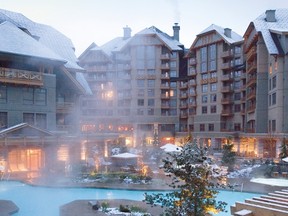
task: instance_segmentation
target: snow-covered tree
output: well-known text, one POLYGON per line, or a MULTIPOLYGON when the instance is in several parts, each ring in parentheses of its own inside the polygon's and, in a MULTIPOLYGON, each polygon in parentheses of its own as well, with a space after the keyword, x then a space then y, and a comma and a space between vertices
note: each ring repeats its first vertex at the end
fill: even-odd
POLYGON ((236 159, 236 153, 234 150, 233 152, 234 144, 230 142, 232 141, 229 138, 227 144, 224 144, 223 146, 223 150, 222 163, 223 165, 228 167, 228 171, 233 171, 236 159))
POLYGON ((172 192, 166 193, 159 193, 145 194, 145 202, 152 205, 160 205, 164 207, 167 215, 192 216, 200 216, 209 215, 209 213, 214 212, 225 211, 226 202, 216 201, 217 195, 220 187, 225 187, 219 182, 223 179, 223 175, 219 175, 220 170, 214 166, 211 166, 207 161, 207 155, 206 148, 198 146, 195 139, 185 144, 180 152, 171 153, 164 159, 162 168, 167 175, 171 177, 171 183, 169 186, 174 189, 172 192))

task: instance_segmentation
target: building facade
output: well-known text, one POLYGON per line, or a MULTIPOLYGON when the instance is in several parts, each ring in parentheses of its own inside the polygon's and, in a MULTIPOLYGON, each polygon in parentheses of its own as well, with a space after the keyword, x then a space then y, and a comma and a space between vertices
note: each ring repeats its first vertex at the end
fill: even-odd
MULTIPOLYGON (((185 70, 184 51, 184 47, 179 41, 179 33, 180 27, 175 23, 173 37, 169 36, 153 26, 143 30, 132 36, 130 27, 125 27, 123 37, 116 38, 100 47, 93 43, 79 58, 80 64, 86 71, 85 76, 93 92, 93 96, 84 98, 82 102, 83 122, 83 130, 90 128, 91 134, 111 134, 116 133, 123 137, 130 146, 142 145, 143 143, 152 145, 156 133, 159 137, 161 142, 173 141, 176 132, 186 129, 180 127, 179 116, 180 110, 179 106, 182 95, 178 87, 178 79, 185 70)), ((182 87, 187 88, 187 85, 182 87)))

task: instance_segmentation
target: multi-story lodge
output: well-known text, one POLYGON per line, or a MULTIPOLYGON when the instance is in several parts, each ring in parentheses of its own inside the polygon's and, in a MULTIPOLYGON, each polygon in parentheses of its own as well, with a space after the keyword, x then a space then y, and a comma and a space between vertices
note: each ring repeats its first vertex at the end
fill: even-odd
MULTIPOLYGON (((0 10, 0 163, 4 162, 8 163, 7 168, 11 171, 23 169, 31 171, 40 169, 45 163, 45 155, 48 160, 48 156, 40 146, 44 146, 47 142, 46 137, 61 133, 65 134, 71 134, 75 135, 79 130, 79 95, 92 93, 82 73, 83 69, 77 63, 73 45, 70 39, 51 27, 46 25, 36 23, 30 20, 21 14, 4 10, 0 10)), ((56 144, 55 139, 51 144, 56 144)))
MULTIPOLYGON (((111 134, 116 133, 125 138, 126 144, 131 144, 131 146, 140 145, 144 142, 149 145, 153 142, 155 135, 159 137, 159 141, 164 142, 174 142, 175 133, 186 129, 180 126, 179 111, 182 97, 187 98, 187 94, 180 94, 178 90, 178 78, 182 76, 186 73, 186 63, 184 59, 184 47, 179 41, 179 33, 180 27, 176 23, 173 27, 174 32, 172 37, 153 26, 145 29, 139 32, 132 37, 130 28, 125 26, 123 37, 118 37, 100 47, 93 43, 84 52, 79 58, 80 65, 86 69, 86 78, 93 92, 93 96, 85 97, 82 103, 83 121, 83 130, 90 130, 90 134, 111 134)), ((188 88, 186 84, 179 88, 188 88)))
POLYGON ((287 51, 288 9, 279 9, 277 10, 269 10, 250 23, 244 35, 244 40, 229 29, 225 29, 212 25, 197 36, 188 53, 188 70, 189 82, 193 87, 189 88, 189 127, 195 136, 202 139, 214 148, 219 148, 226 138, 231 137, 239 154, 245 156, 269 157, 273 158, 278 157, 281 143, 288 129, 286 110, 287 100, 287 82, 285 78, 288 70, 287 59, 287 51))
POLYGON ((245 98, 245 75, 243 55, 243 38, 229 28, 224 28, 213 24, 197 35, 187 55, 188 61, 188 97, 189 115, 188 124, 195 137, 199 138, 212 147, 220 149, 223 142, 223 138, 230 136, 234 137, 238 133, 243 131, 244 125, 244 119, 243 110, 245 110, 245 101, 242 99, 245 98))

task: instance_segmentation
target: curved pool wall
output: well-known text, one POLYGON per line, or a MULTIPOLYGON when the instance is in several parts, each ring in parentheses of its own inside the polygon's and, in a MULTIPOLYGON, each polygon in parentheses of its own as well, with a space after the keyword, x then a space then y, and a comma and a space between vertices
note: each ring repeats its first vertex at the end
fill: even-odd
MULTIPOLYGON (((57 188, 33 186, 17 181, 0 181, 0 199, 13 201, 19 208, 19 212, 12 216, 59 216, 59 207, 70 202, 75 200, 88 199, 94 200, 97 199, 128 199, 140 201, 144 199, 143 192, 152 193, 157 193, 162 191, 150 191, 128 190, 107 189, 91 188, 57 188)), ((237 201, 243 201, 248 198, 259 196, 259 194, 242 192, 224 191, 220 191, 216 199, 229 203, 226 208, 228 212, 226 213, 221 212, 217 215, 226 216, 230 215, 230 205, 233 205, 237 201)))

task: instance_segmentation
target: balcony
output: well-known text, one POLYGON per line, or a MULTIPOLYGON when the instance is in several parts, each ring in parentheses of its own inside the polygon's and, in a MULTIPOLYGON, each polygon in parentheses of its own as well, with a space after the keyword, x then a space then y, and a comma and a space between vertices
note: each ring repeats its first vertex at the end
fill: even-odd
POLYGON ((249 100, 253 98, 256 98, 256 90, 253 90, 249 92, 249 94, 248 92, 246 96, 247 100, 249 100))
POLYGON ((184 119, 188 118, 188 114, 186 113, 180 113, 180 118, 184 119))
POLYGON ((161 106, 162 109, 169 109, 170 107, 169 103, 162 103, 161 106))
POLYGON ((193 101, 188 103, 189 108, 196 107, 197 105, 196 106, 196 101, 193 101))
POLYGON ((72 112, 73 108, 75 105, 75 103, 71 102, 57 102, 56 105, 57 113, 67 113, 72 112))
POLYGON ((35 72, 24 70, 8 68, 0 67, 0 82, 6 83, 21 84, 35 86, 43 86, 43 74, 39 72, 35 72))
POLYGON ((227 69, 225 70, 230 69, 232 68, 232 63, 231 62, 227 62, 222 64, 222 69, 224 70, 227 69))
POLYGON ((251 60, 249 59, 254 59, 255 58, 257 54, 256 47, 253 47, 247 52, 246 57, 247 61, 251 60))
POLYGON ((184 99, 188 97, 187 93, 180 93, 180 99, 184 99))
POLYGON ((224 75, 223 75, 221 80, 224 81, 233 81, 234 80, 233 76, 229 75, 231 74, 226 74, 224 75))
POLYGON ((170 77, 168 73, 164 73, 166 74, 161 74, 161 79, 168 80, 170 79, 170 77))
POLYGON ((170 98, 169 94, 161 94, 161 99, 170 99, 170 98))
POLYGON ((222 52, 221 57, 224 58, 233 58, 234 56, 234 54, 232 50, 230 50, 222 52))
POLYGON ((223 109, 221 113, 221 116, 233 116, 234 114, 232 109, 223 109))
POLYGON ((197 75, 195 67, 190 67, 188 70, 188 76, 196 76, 197 75))
POLYGON ((252 105, 247 108, 247 113, 251 113, 255 112, 256 105, 252 105))
POLYGON ((196 86, 196 81, 194 80, 189 80, 188 85, 191 86, 196 86))
POLYGON ((210 83, 216 83, 218 80, 218 78, 216 77, 211 77, 209 80, 210 83))
POLYGON ((200 82, 200 84, 208 84, 208 79, 202 79, 200 82))
POLYGON ((197 61, 196 62, 196 58, 190 58, 189 61, 189 65, 196 65, 197 61))
POLYGON ((226 93, 233 92, 233 87, 227 86, 223 86, 225 87, 222 87, 221 91, 222 93, 226 93))
POLYGON ((250 77, 248 80, 247 85, 246 83, 246 88, 247 88, 252 85, 255 84, 256 84, 257 79, 256 76, 252 76, 254 77, 250 77))
POLYGON ((180 103, 180 109, 187 109, 188 108, 188 104, 186 103, 180 103))
POLYGON ((162 89, 169 89, 170 88, 169 83, 165 83, 167 84, 161 84, 160 87, 162 89))
POLYGON ((167 60, 171 58, 170 57, 169 53, 165 53, 167 54, 162 54, 160 58, 163 60, 167 60))
POLYGON ((248 63, 247 66, 247 72, 248 74, 252 72, 256 72, 257 70, 257 64, 254 60, 252 63, 248 63))
POLYGON ((180 83, 180 84, 179 88, 181 89, 185 89, 189 86, 188 85, 187 83, 180 83))
POLYGON ((231 104, 235 101, 231 98, 222 98, 221 101, 222 104, 231 104))
POLYGON ((170 68, 169 63, 165 63, 167 64, 162 64, 161 67, 162 70, 169 70, 170 68))

